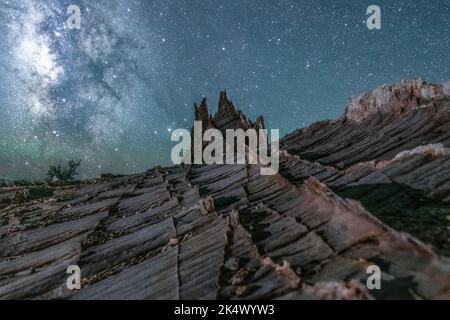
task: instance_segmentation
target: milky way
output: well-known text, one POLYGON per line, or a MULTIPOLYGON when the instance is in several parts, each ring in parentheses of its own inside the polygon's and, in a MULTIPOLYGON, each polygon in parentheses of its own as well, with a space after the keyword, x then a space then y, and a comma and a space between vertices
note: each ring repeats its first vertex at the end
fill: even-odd
POLYGON ((193 102, 207 96, 214 110, 219 91, 226 88, 237 105, 253 119, 260 114, 264 114, 267 127, 280 129, 282 134, 315 121, 340 116, 349 97, 384 83, 396 82, 400 79, 421 77, 432 82, 442 82, 450 79, 450 3, 446 1, 375 1, 382 9, 382 30, 368 30, 366 26, 366 9, 373 1, 264 1, 260 0, 220 1, 129 1, 107 0, 84 1, 66 0, 56 1, 0 0, 0 178, 23 179, 43 179, 49 164, 75 159, 82 159, 81 177, 93 177, 105 172, 126 173, 143 171, 157 164, 170 164, 171 130, 191 127, 193 102), (66 9, 73 3, 81 8, 81 30, 66 29, 66 9))

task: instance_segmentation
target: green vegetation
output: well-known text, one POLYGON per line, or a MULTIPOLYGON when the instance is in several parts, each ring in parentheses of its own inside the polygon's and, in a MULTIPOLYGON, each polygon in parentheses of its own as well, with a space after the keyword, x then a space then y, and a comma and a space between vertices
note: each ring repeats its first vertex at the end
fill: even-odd
POLYGON ((59 181, 70 181, 74 180, 74 177, 78 174, 77 170, 81 163, 81 160, 78 161, 70 160, 67 167, 62 167, 60 163, 58 166, 50 166, 49 170, 47 174, 47 180, 48 182, 59 181))
POLYGON ((36 200, 45 198, 49 198, 53 196, 54 191, 53 188, 48 187, 44 186, 41 186, 37 187, 33 187, 29 188, 28 201, 36 200))
POLYGON ((367 210, 371 212, 383 222, 397 230, 406 232, 411 234, 425 242, 433 245, 438 253, 448 256, 450 256, 450 204, 425 196, 423 192, 403 185, 394 184, 382 184, 355 186, 338 188, 333 191, 343 197, 357 200, 361 202, 367 210))

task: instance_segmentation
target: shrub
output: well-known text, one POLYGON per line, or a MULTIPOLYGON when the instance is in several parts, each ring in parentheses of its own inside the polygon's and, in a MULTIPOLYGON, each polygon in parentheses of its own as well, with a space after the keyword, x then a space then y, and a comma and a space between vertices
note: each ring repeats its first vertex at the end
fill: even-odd
POLYGON ((60 181, 69 181, 74 180, 74 177, 78 174, 77 170, 81 163, 81 160, 78 161, 70 160, 67 167, 62 167, 60 163, 58 166, 50 166, 49 170, 47 174, 47 181, 50 182, 57 180, 60 181))

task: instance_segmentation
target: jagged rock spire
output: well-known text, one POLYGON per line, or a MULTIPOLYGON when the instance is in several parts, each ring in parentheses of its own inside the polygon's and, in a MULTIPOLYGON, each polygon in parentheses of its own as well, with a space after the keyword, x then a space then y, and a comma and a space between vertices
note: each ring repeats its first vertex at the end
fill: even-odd
POLYGON ((226 90, 220 92, 219 98, 218 109, 214 116, 210 115, 207 103, 207 99, 203 98, 200 104, 194 103, 194 110, 195 114, 194 117, 195 121, 202 121, 204 130, 212 127, 220 130, 233 129, 243 129, 245 130, 250 128, 261 129, 265 129, 264 118, 261 116, 257 118, 256 123, 254 123, 246 117, 244 113, 237 109, 229 97, 226 90))
MULTIPOLYGON (((212 119, 217 128, 221 130, 230 129, 242 129, 246 130, 250 128, 254 128, 255 126, 243 113, 234 106, 233 102, 229 99, 226 89, 220 93, 218 108, 217 112, 212 119)), ((262 117, 260 117, 260 124, 263 124, 262 117)))
POLYGON ((255 125, 254 126, 255 129, 258 130, 265 129, 265 125, 263 116, 259 116, 256 121, 255 125))
POLYGON ((210 118, 207 103, 207 99, 205 98, 203 98, 201 103, 199 107, 196 103, 194 103, 195 113, 195 120, 197 121, 201 121, 208 122, 209 118, 210 118))
POLYGON ((220 92, 219 101, 219 105, 218 103, 219 110, 228 106, 233 106, 233 104, 231 100, 229 99, 228 94, 226 90, 225 88, 225 90, 220 92))

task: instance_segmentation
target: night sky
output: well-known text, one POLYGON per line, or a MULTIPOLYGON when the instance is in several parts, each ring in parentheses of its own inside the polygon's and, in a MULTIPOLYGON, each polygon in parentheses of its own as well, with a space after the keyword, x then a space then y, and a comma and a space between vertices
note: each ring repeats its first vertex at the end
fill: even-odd
POLYGON ((404 78, 421 77, 431 82, 443 82, 450 79, 450 1, 423 0, 405 1, 327 1, 323 0, 297 1, 234 0, 224 1, 192 0, 94 0, 88 1, 0 0, 0 178, 19 179, 44 179, 49 165, 72 159, 82 159, 81 178, 97 176, 101 173, 129 173, 143 171, 157 164, 170 165, 171 131, 178 128, 192 128, 194 102, 208 96, 211 112, 216 110, 219 91, 226 88, 236 105, 252 119, 264 114, 267 128, 279 128, 282 135, 318 120, 335 118, 342 114, 350 96, 364 92, 384 83, 392 83, 404 78), (366 26, 366 8, 372 4, 380 5, 382 12, 382 30, 369 30, 366 26), (81 30, 70 30, 65 27, 67 6, 77 4, 82 9, 81 30))

